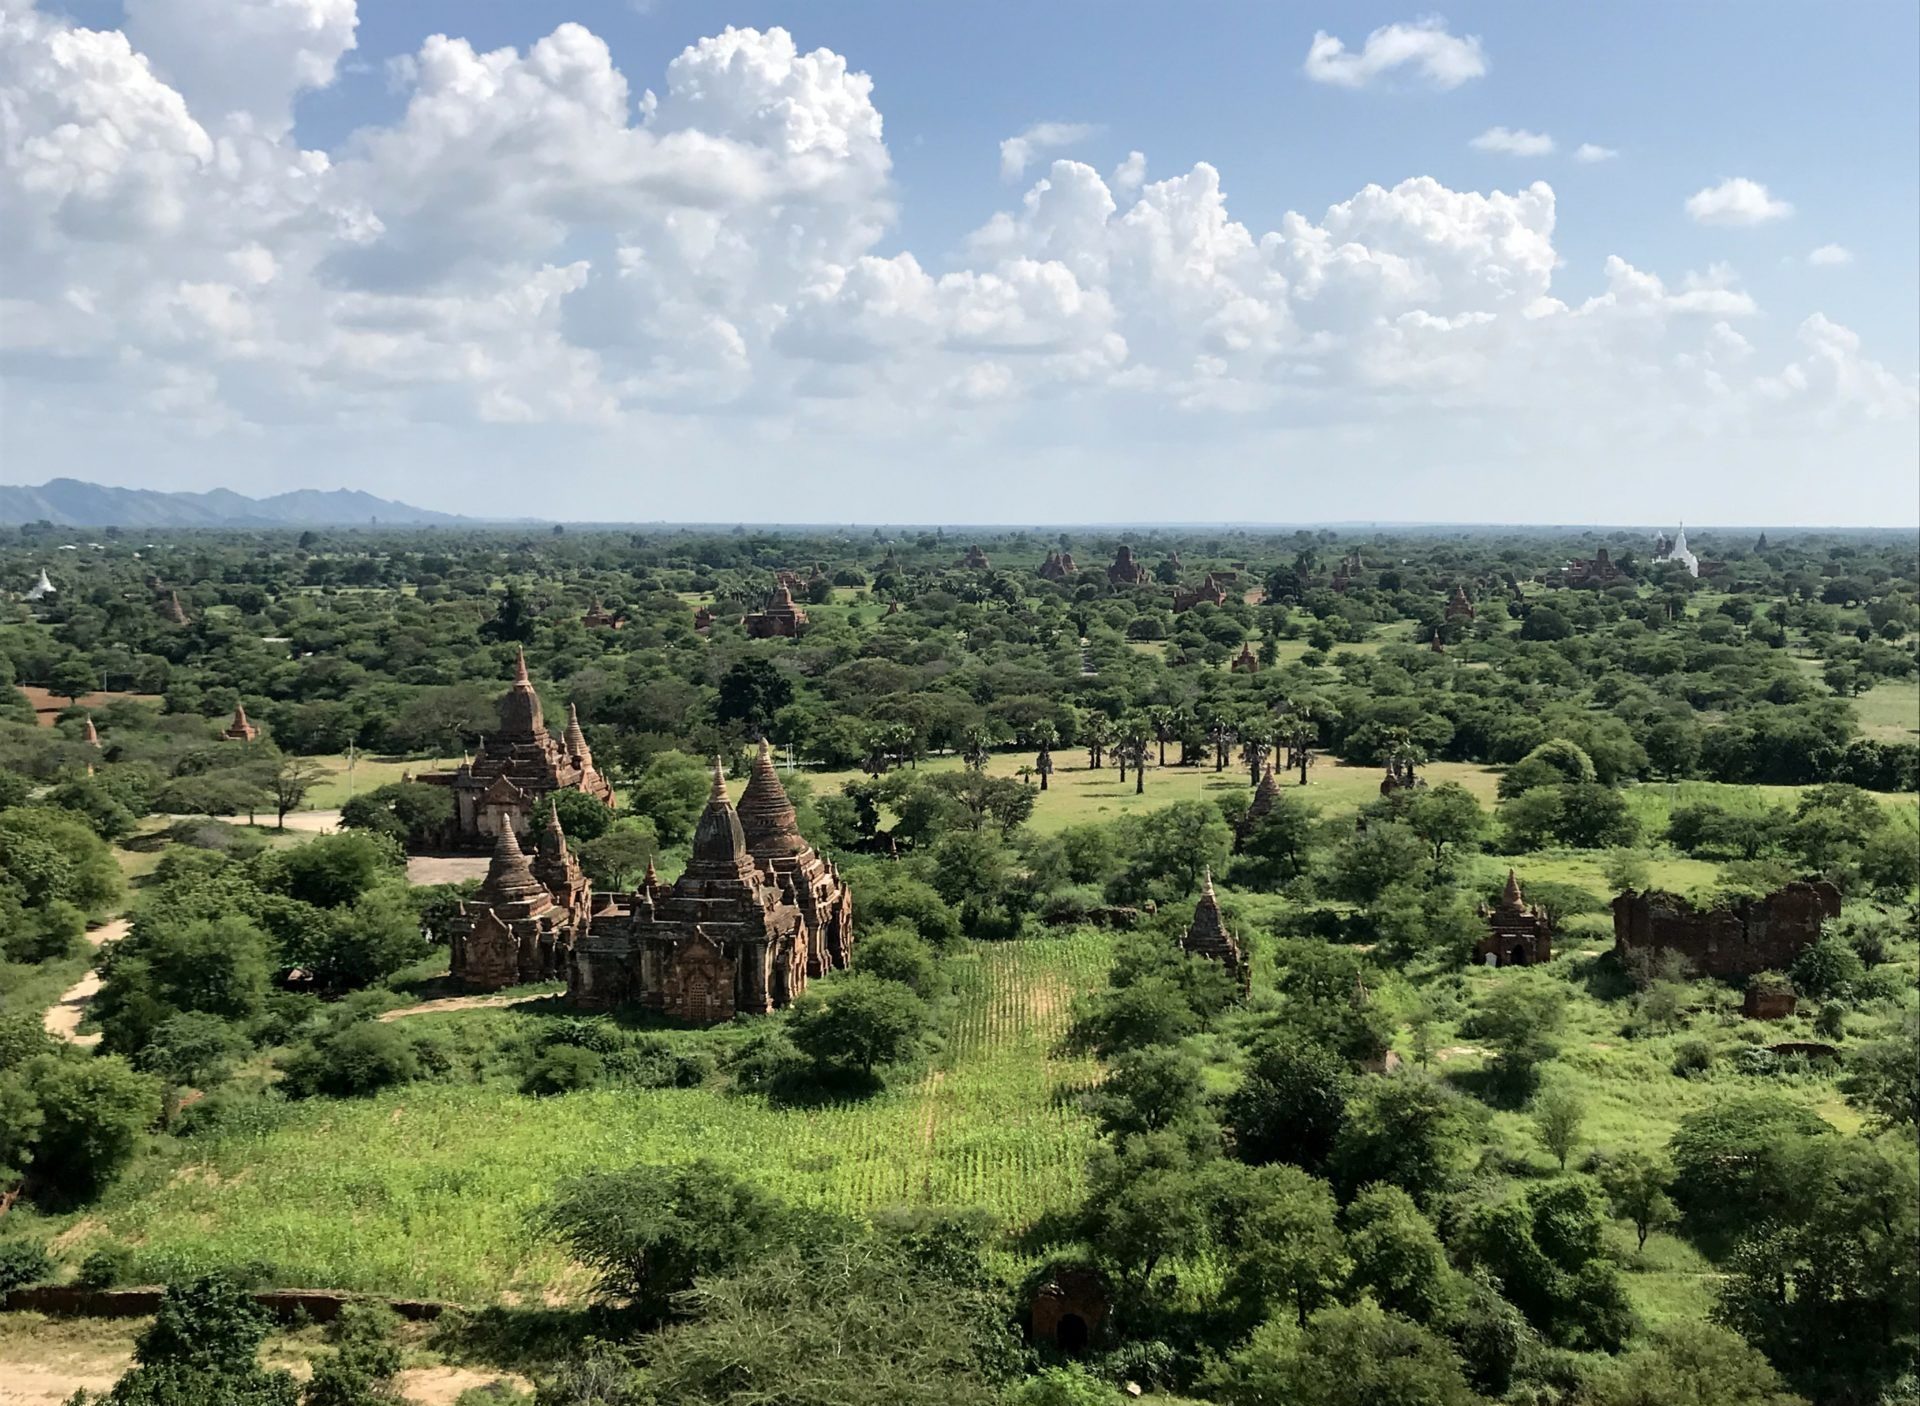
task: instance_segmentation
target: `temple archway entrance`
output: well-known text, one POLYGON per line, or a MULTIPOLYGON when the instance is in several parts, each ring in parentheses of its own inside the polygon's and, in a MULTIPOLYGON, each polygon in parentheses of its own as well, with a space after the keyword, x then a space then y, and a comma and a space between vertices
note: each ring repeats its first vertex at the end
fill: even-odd
POLYGON ((1067 1313, 1060 1318, 1056 1327, 1055 1342, 1060 1351, 1071 1356, 1079 1356, 1085 1353, 1089 1345, 1090 1335, 1087 1323, 1079 1314, 1067 1313))

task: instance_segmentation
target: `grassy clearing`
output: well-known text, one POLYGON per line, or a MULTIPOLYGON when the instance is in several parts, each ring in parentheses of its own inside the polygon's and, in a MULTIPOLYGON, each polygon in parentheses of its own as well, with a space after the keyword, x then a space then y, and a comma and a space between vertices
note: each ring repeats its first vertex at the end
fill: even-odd
MULTIPOLYGON (((1177 801, 1207 799, 1251 790, 1246 772, 1236 765, 1216 774, 1211 765, 1148 767, 1144 792, 1137 795, 1132 775, 1122 785, 1117 770, 1110 766, 1096 772, 1086 768, 1084 750, 1061 748, 1055 753, 1056 767, 1048 791, 1037 795, 1031 827, 1042 834, 1075 824, 1110 819, 1121 814, 1149 811, 1177 801)), ((1310 784, 1299 794, 1323 815, 1332 818, 1352 813, 1379 795, 1380 769, 1346 765, 1324 756, 1310 768, 1310 784)), ((1491 808, 1499 773, 1476 764, 1439 762, 1427 765, 1421 772, 1432 784, 1458 781, 1491 808)), ((803 772, 818 795, 835 793, 847 781, 865 779, 859 771, 803 772)), ((987 770, 994 776, 1013 776, 1032 759, 1024 753, 993 755, 987 770)), ((921 763, 922 771, 958 769, 958 758, 938 757, 921 763)), ((1169 746, 1169 759, 1177 755, 1177 748, 1169 746)))
POLYGON ((1920 734, 1920 680, 1881 681, 1852 701, 1863 733, 1868 737, 1884 741, 1911 740, 1920 734))
POLYGON ((310 759, 325 768, 326 774, 309 792, 301 808, 305 810, 337 810, 351 795, 360 794, 400 780, 403 774, 437 769, 432 761, 357 755, 349 777, 347 758, 342 754, 316 756, 310 759))
MULTIPOLYGON (((870 1100, 812 1109, 784 1109, 709 1089, 607 1089, 533 1100, 504 1085, 415 1085, 364 1101, 303 1104, 273 1130, 198 1143, 119 1188, 91 1221, 164 1263, 266 1261, 285 1282, 479 1301, 502 1294, 572 1297, 585 1288, 577 1270, 528 1229, 527 1216, 560 1177, 590 1168, 709 1157, 749 1174, 788 1200, 852 1212, 899 1204, 984 1206, 1015 1226, 1076 1202, 1092 1132, 1086 1117, 1055 1092, 1093 1077, 1091 1062, 1053 1058, 1072 992, 1100 986, 1111 952, 1107 935, 1090 933, 969 948, 954 959, 959 997, 951 1042, 920 1079, 870 1100)), ((492 1009, 415 1019, 508 1022, 542 1017, 492 1009)))

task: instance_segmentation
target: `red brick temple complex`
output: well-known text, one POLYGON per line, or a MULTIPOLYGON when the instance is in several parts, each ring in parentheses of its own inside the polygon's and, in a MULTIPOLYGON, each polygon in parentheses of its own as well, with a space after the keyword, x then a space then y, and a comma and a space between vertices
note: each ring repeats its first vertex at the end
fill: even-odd
POLYGON ((597 771, 575 709, 570 706, 564 734, 557 738, 545 727, 541 703, 521 652, 516 661, 515 679, 501 702, 496 732, 483 738, 475 756, 453 772, 422 775, 421 782, 450 786, 456 802, 457 843, 470 849, 493 844, 503 827, 527 834, 543 801, 557 790, 580 790, 610 806, 614 803, 611 783, 597 771))
POLYGON ((833 866, 821 858, 798 831, 793 811, 764 742, 738 811, 728 798, 724 775, 717 761, 710 800, 696 827, 690 864, 674 885, 663 885, 653 875, 632 894, 612 895, 595 905, 588 932, 572 947, 568 1001, 585 1009, 605 1009, 632 1003, 690 1022, 715 1023, 739 1013, 763 1013, 791 1004, 813 975, 848 966, 853 940, 852 895, 833 866))
POLYGON ((805 632, 810 623, 805 611, 795 603, 791 590, 784 581, 777 584, 763 609, 746 615, 742 622, 749 638, 796 638, 805 632))

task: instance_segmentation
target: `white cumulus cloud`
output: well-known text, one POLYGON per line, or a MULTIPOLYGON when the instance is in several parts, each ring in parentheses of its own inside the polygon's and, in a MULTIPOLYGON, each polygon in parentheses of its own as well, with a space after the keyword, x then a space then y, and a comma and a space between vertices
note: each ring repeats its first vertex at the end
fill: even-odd
POLYGON ((1746 177, 1728 179, 1697 192, 1686 201, 1686 212, 1696 222, 1704 224, 1750 226, 1786 218, 1794 212, 1792 204, 1771 196, 1766 186, 1746 177))
POLYGON ((1547 183, 1475 192, 1422 175, 1251 224, 1228 173, 1202 161, 1150 181, 1146 154, 1132 151, 1111 173, 1042 153, 1079 138, 1062 123, 1024 132, 1023 183, 948 253, 890 247, 898 195, 872 81, 836 52, 800 49, 785 30, 728 29, 689 45, 644 87, 589 28, 568 22, 520 49, 431 35, 393 72, 400 110, 323 150, 304 149, 282 114, 333 75, 352 40, 354 11, 328 0, 256 4, 280 26, 248 88, 215 81, 219 35, 155 37, 171 13, 154 0, 132 6, 164 66, 116 30, 91 30, 20 0, 0 0, 0 368, 6 376, 10 460, 227 477, 260 470, 296 483, 342 461, 432 494, 419 465, 458 462, 522 492, 540 455, 565 461, 539 492, 591 477, 609 497, 551 510, 700 514, 701 464, 761 492, 789 486, 769 474, 857 475, 861 464, 893 466, 864 484, 882 496, 905 482, 976 482, 959 468, 1006 465, 1008 500, 1037 513, 1052 464, 1088 475, 1130 465, 1343 462, 1511 462, 1523 490, 1548 462, 1614 486, 1620 463, 1659 477, 1682 464, 1772 462, 1880 435, 1851 457, 1911 475, 1915 379, 1880 363, 1850 330, 1808 310, 1791 353, 1768 343, 1755 300, 1731 267, 1663 274, 1609 258, 1590 297, 1562 291, 1556 193, 1547 183))
POLYGON ((1586 164, 1595 164, 1610 161, 1618 157, 1618 150, 1594 143, 1585 142, 1580 144, 1574 153, 1574 160, 1586 164))
POLYGON ((1100 129, 1096 124, 1065 122, 1041 122, 1031 126, 1018 135, 1003 140, 1000 145, 1001 172, 1003 180, 1018 181, 1033 161, 1046 152, 1065 148, 1081 142, 1098 133, 1100 129))
POLYGON ((1313 81, 1358 89, 1397 69, 1410 68, 1434 88, 1451 89, 1487 73, 1488 63, 1478 36, 1457 37, 1448 32, 1444 19, 1431 16, 1411 23, 1395 23, 1372 30, 1358 51, 1348 50, 1341 39, 1317 30, 1305 61, 1304 72, 1313 81))
POLYGON ((1470 146, 1478 150, 1523 157, 1550 155, 1556 147, 1551 135, 1496 125, 1471 139, 1470 146))
POLYGON ((1853 258, 1852 251, 1838 243, 1827 243, 1816 248, 1807 255, 1807 263, 1817 267, 1829 267, 1849 264, 1853 258))

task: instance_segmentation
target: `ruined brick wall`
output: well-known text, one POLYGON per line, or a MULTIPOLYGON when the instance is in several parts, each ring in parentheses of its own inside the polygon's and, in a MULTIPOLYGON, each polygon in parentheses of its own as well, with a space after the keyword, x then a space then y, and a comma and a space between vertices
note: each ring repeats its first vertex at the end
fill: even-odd
POLYGON ((1840 913, 1840 894, 1832 884, 1796 882, 1758 900, 1745 900, 1730 907, 1700 911, 1676 895, 1654 891, 1621 893, 1613 902, 1616 952, 1623 958, 1633 951, 1678 952, 1702 975, 1728 977, 1790 967, 1799 952, 1819 939, 1822 923, 1840 913))

